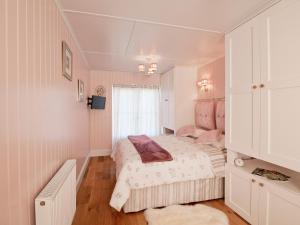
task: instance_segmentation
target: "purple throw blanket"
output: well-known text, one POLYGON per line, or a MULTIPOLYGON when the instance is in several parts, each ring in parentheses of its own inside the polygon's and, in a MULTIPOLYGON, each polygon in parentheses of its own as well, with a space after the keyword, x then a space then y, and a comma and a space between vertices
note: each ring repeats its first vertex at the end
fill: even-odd
POLYGON ((164 149, 146 135, 141 135, 137 136, 128 136, 128 138, 132 143, 135 147, 140 156, 143 163, 160 162, 169 161, 173 160, 173 159, 169 152, 164 149))

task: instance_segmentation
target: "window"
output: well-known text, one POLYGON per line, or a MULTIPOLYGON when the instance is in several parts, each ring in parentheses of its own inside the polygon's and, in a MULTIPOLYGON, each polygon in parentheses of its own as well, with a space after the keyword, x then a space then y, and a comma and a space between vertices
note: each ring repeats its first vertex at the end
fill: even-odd
POLYGON ((129 135, 139 135, 144 134, 150 136, 155 136, 159 134, 159 88, 141 87, 113 86, 112 100, 113 114, 112 119, 113 127, 112 131, 113 145, 121 138, 125 138, 129 135))

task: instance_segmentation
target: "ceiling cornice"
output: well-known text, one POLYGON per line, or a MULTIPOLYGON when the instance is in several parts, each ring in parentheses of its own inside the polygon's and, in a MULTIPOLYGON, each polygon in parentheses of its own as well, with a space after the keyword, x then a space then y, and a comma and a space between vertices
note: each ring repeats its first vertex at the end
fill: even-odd
POLYGON ((74 33, 72 28, 68 20, 63 12, 62 6, 61 5, 59 1, 60 0, 54 0, 55 3, 58 9, 60 14, 62 17, 67 28, 70 33, 73 40, 80 53, 80 55, 85 64, 88 70, 90 67, 86 57, 83 53, 82 49, 76 36, 74 33))
POLYGON ((271 0, 265 4, 259 9, 255 11, 249 16, 244 19, 225 32, 225 34, 227 34, 231 32, 236 29, 242 25, 246 23, 255 17, 259 15, 274 5, 278 3, 283 0, 271 0))

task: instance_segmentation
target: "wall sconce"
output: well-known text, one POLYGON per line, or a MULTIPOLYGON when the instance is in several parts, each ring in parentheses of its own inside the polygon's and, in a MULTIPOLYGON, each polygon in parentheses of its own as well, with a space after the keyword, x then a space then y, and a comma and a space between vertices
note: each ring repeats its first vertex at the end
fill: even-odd
POLYGON ((205 91, 206 93, 208 90, 208 80, 206 79, 204 79, 200 81, 196 84, 200 87, 200 89, 205 91))

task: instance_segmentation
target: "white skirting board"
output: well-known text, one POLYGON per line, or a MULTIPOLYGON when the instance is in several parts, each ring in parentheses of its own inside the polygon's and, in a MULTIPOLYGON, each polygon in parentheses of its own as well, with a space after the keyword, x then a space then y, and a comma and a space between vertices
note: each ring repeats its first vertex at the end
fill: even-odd
POLYGON ((86 171, 89 161, 90 157, 89 158, 89 154, 87 154, 86 158, 83 165, 77 178, 76 185, 76 191, 78 192, 80 186, 84 175, 86 171))
POLYGON ((94 149, 89 152, 89 153, 86 157, 85 161, 77 178, 76 185, 76 190, 78 191, 81 184, 82 180, 87 168, 89 161, 91 157, 104 156, 108 156, 110 155, 112 151, 109 149, 94 149))
POLYGON ((92 149, 90 152, 89 156, 91 157, 104 156, 109 156, 111 154, 112 150, 110 149, 92 149))

